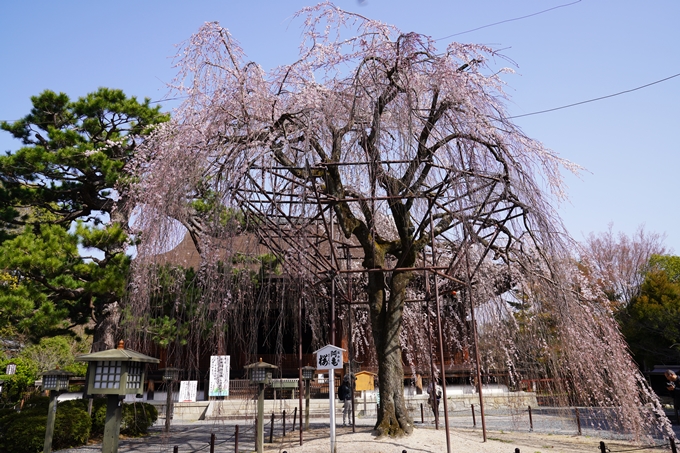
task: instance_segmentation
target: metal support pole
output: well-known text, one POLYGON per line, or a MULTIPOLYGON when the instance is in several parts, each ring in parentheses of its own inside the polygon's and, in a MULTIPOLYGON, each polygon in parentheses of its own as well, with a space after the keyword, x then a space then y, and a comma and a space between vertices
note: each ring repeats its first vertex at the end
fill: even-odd
POLYGON ((604 441, 600 441, 599 445, 600 451, 602 453, 607 453, 607 449, 604 441))
MULTIPOLYGON (((430 324, 429 307, 430 293, 429 276, 427 271, 424 272, 425 277, 426 297, 426 319, 430 360, 430 383, 428 388, 431 386, 433 392, 429 396, 430 403, 434 414, 435 424, 435 429, 439 429, 438 407, 436 400, 436 384, 433 359, 434 355, 432 351, 431 328, 430 324)), ((425 257, 423 253, 423 267, 425 267, 426 263, 425 257)))
POLYGON ((421 420, 421 424, 424 424, 424 410, 423 405, 424 404, 420 403, 421 420))
POLYGON ((239 447, 238 449, 239 439, 239 425, 236 425, 235 428, 235 432, 234 436, 235 440, 235 453, 238 453, 239 447))
POLYGON ((531 406, 528 406, 528 410, 530 426, 530 430, 532 433, 533 429, 533 425, 532 412, 531 406))
POLYGON ((102 453, 117 453, 118 449, 120 429, 122 414, 122 402, 121 395, 107 395, 107 406, 103 439, 102 442, 102 453))
POLYGON ((282 434, 284 438, 286 434, 286 412, 284 408, 282 415, 282 434))
POLYGON ((466 273, 466 287, 467 285, 466 293, 467 293, 470 305, 470 311, 473 337, 475 354, 477 385, 480 404, 480 413, 482 425, 483 437, 483 442, 487 441, 484 409, 483 398, 481 372, 481 363, 478 344, 478 339, 475 315, 474 305, 472 297, 472 285, 470 279, 470 270, 468 252, 466 248, 465 253, 465 259, 467 272, 466 273))
POLYGON ((293 425, 291 431, 295 431, 295 427, 297 420, 297 415, 298 409, 296 406, 294 409, 294 414, 293 425))
POLYGON ((473 427, 476 427, 476 418, 474 408, 474 404, 471 404, 472 419, 473 421, 473 427))
POLYGON ((304 431, 309 430, 310 423, 309 422, 310 392, 311 394, 310 387, 311 383, 309 379, 305 379, 305 424, 304 431))
POLYGON ((257 417, 256 440, 256 449, 257 453, 263 453, 264 433, 263 419, 264 403, 264 383, 258 383, 258 396, 257 417))
MULTIPOLYGON (((352 303, 353 299, 352 294, 352 284, 351 280, 352 274, 348 273, 347 287, 348 301, 347 307, 348 311, 347 315, 348 317, 349 332, 348 337, 349 361, 350 384, 351 394, 352 432, 356 433, 355 412, 355 384, 354 371, 352 368, 352 359, 354 355, 353 349, 352 320, 352 303)), ((347 245, 346 250, 347 270, 351 270, 351 255, 349 247, 347 245)))
POLYGON ((215 439, 216 437, 214 433, 211 433, 210 446, 210 453, 215 453, 214 446, 215 448, 215 439))
MULTIPOLYGON (((303 437, 302 414, 302 402, 303 376, 302 372, 303 362, 302 333, 303 333, 302 326, 302 298, 300 294, 298 297, 298 335, 299 369, 298 392, 300 412, 299 442, 300 446, 304 445, 303 444, 303 437)), ((293 431, 295 429, 293 425, 293 431)), ((300 291, 300 288, 297 289, 300 291)))
POLYGON ((576 418, 578 434, 579 436, 582 435, 582 430, 581 425, 580 416, 578 408, 574 408, 575 418, 576 418))
MULTIPOLYGON (((335 414, 335 408, 334 369, 329 369, 329 396, 330 418, 330 435, 331 453, 336 453, 336 447, 335 443, 336 439, 335 414)), ((336 273, 334 268, 331 277, 331 339, 330 344, 334 346, 336 345, 336 320, 335 307, 336 285, 335 279, 336 273)), ((330 217, 330 240, 331 260, 333 260, 334 254, 334 231, 333 208, 329 209, 330 217)), ((337 263, 333 262, 333 266, 337 263)))
MULTIPOLYGON (((330 310, 331 319, 330 344, 336 346, 336 318, 335 307, 336 285, 335 278, 336 274, 335 269, 331 269, 331 305, 330 310)), ((330 219, 330 243, 332 266, 336 265, 333 261, 334 251, 334 229, 333 210, 332 207, 329 211, 330 219)))
MULTIPOLYGON (((439 293, 436 273, 434 279, 435 307, 436 305, 436 316, 438 328, 438 337, 440 353, 441 378, 442 382, 444 415, 447 447, 447 453, 451 453, 451 444, 449 428, 447 393, 445 366, 443 346, 443 339, 440 308, 439 293)), ((430 214, 430 236, 431 242, 433 267, 437 264, 436 259, 434 239, 434 226, 431 211, 430 214)))
POLYGON ((55 390, 49 390, 49 402, 46 426, 46 430, 44 444, 44 453, 51 453, 52 449, 52 444, 54 429, 57 408, 57 404, 58 392, 55 390))

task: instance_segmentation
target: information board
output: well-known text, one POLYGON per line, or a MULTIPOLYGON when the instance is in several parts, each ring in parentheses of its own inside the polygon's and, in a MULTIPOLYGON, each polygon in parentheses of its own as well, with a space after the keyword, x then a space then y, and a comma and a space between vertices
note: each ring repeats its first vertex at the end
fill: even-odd
POLYGON ((228 396, 229 392, 230 356, 211 356, 209 386, 209 392, 208 396, 228 396))
POLYGON ((181 381, 180 384, 179 396, 178 401, 181 402, 196 402, 197 390, 197 381, 181 381))

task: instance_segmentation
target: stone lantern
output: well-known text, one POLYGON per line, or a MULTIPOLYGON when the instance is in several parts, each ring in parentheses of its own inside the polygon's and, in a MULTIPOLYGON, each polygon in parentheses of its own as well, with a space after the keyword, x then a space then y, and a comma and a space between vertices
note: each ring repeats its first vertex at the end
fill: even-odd
POLYGON ((42 389, 49 392, 49 402, 43 453, 50 453, 52 450, 52 443, 57 406, 57 400, 59 392, 67 390, 69 386, 69 378, 74 374, 58 369, 53 369, 42 374, 42 389))
POLYGON ((256 445, 257 453, 263 453, 263 448, 264 435, 263 426, 264 398, 264 389, 266 385, 271 383, 273 369, 277 369, 278 367, 265 362, 260 358, 259 362, 247 365, 243 368, 250 370, 250 383, 258 385, 257 429, 256 438, 256 445))
POLYGON ((172 408, 173 404, 173 395, 174 383, 179 379, 179 375, 181 370, 177 368, 168 367, 158 370, 163 372, 163 381, 166 382, 166 394, 167 392, 166 406, 165 432, 169 432, 173 410, 172 408))
POLYGON ((308 365, 303 367, 302 368, 302 376, 305 382, 305 397, 306 401, 305 408, 305 430, 309 430, 309 417, 310 393, 310 382, 313 378, 316 370, 314 367, 308 365))
POLYGON ((141 395, 143 391, 147 363, 159 363, 158 359, 124 348, 124 342, 120 341, 117 348, 78 356, 75 360, 88 362, 88 369, 86 382, 85 395, 104 395, 108 397, 103 441, 102 446, 102 453, 117 453, 122 413, 122 401, 127 394, 141 395))

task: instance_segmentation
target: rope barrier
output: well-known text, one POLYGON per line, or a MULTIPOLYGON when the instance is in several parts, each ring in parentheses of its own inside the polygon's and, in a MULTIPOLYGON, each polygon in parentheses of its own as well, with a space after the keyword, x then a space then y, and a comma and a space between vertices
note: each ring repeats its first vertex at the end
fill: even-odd
MULTIPOLYGON (((494 414, 494 409, 486 410, 487 419, 499 419, 516 418, 529 414, 529 432, 563 432, 564 423, 573 427, 576 423, 580 435, 581 431, 581 418, 586 422, 585 428, 598 429, 607 419, 606 415, 608 408, 580 408, 583 412, 576 407, 554 408, 532 408, 525 405, 526 409, 496 409, 497 413, 494 414), (535 421, 541 422, 540 418, 544 418, 544 428, 546 419, 554 429, 540 429, 535 431, 535 421)), ((606 447, 605 443, 600 441, 600 449, 602 453, 622 453, 656 449, 668 449, 668 443, 615 450, 606 447)), ((238 435, 234 433, 219 441, 212 440, 200 447, 190 451, 187 453, 200 453, 210 446, 219 446, 231 442, 238 435)), ((455 410, 448 410, 449 414, 466 414, 469 419, 471 409, 473 420, 476 413, 482 413, 473 403, 468 406, 455 410)), ((271 445, 274 425, 277 420, 286 420, 272 413, 270 420, 264 420, 263 429, 270 428, 270 443, 271 445)), ((243 434, 255 431, 255 426, 251 424, 246 424, 241 432, 243 434)), ((184 434, 201 428, 196 427, 186 430, 173 432, 173 434, 184 434)), ((148 444, 167 445, 168 441, 158 442, 149 442, 145 439, 144 443, 148 444)), ((421 418, 423 418, 423 405, 420 404, 421 418)), ((673 439, 669 439, 672 447, 674 447, 673 439)), ((672 453, 676 453, 675 448, 672 453)))
POLYGON ((607 452, 612 453, 617 453, 628 452, 645 450, 652 449, 666 449, 668 446, 668 444, 660 444, 658 445, 646 446, 620 450, 612 450, 608 448, 606 450, 607 452))

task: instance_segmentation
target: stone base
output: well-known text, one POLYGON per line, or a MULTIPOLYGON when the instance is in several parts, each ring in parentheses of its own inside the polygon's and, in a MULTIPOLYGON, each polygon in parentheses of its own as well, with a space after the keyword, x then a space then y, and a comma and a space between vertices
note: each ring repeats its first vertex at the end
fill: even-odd
MULTIPOLYGON (((193 403, 174 403, 174 412, 173 419, 186 421, 255 418, 257 409, 257 401, 253 399, 226 399, 224 400, 201 401, 193 403)), ((486 409, 491 410, 501 409, 516 410, 523 410, 530 406, 534 408, 538 407, 536 394, 531 392, 486 392, 484 396, 484 404, 486 409)), ((300 399, 288 399, 264 400, 264 413, 267 417, 274 413, 279 417, 285 409, 290 424, 300 399)), ((479 408, 479 396, 475 393, 453 393, 447 396, 447 401, 449 413, 457 411, 470 410, 471 405, 479 408)), ((355 413, 357 417, 375 417, 377 413, 377 406, 375 394, 367 392, 365 403, 362 396, 357 396, 355 400, 355 413)), ((407 408, 415 419, 420 419, 420 406, 423 405, 424 410, 429 411, 427 394, 406 396, 407 408)), ((310 399, 310 418, 327 418, 329 414, 329 401, 325 399, 310 399)), ((153 402, 159 412, 159 418, 165 418, 165 404, 158 401, 153 402)), ((336 400, 336 416, 342 416, 342 403, 336 400)), ((300 414, 298 408, 297 419, 299 424, 300 414)), ((443 401, 440 405, 440 410, 443 410, 443 401)), ((302 404, 304 414, 305 399, 302 404)))

